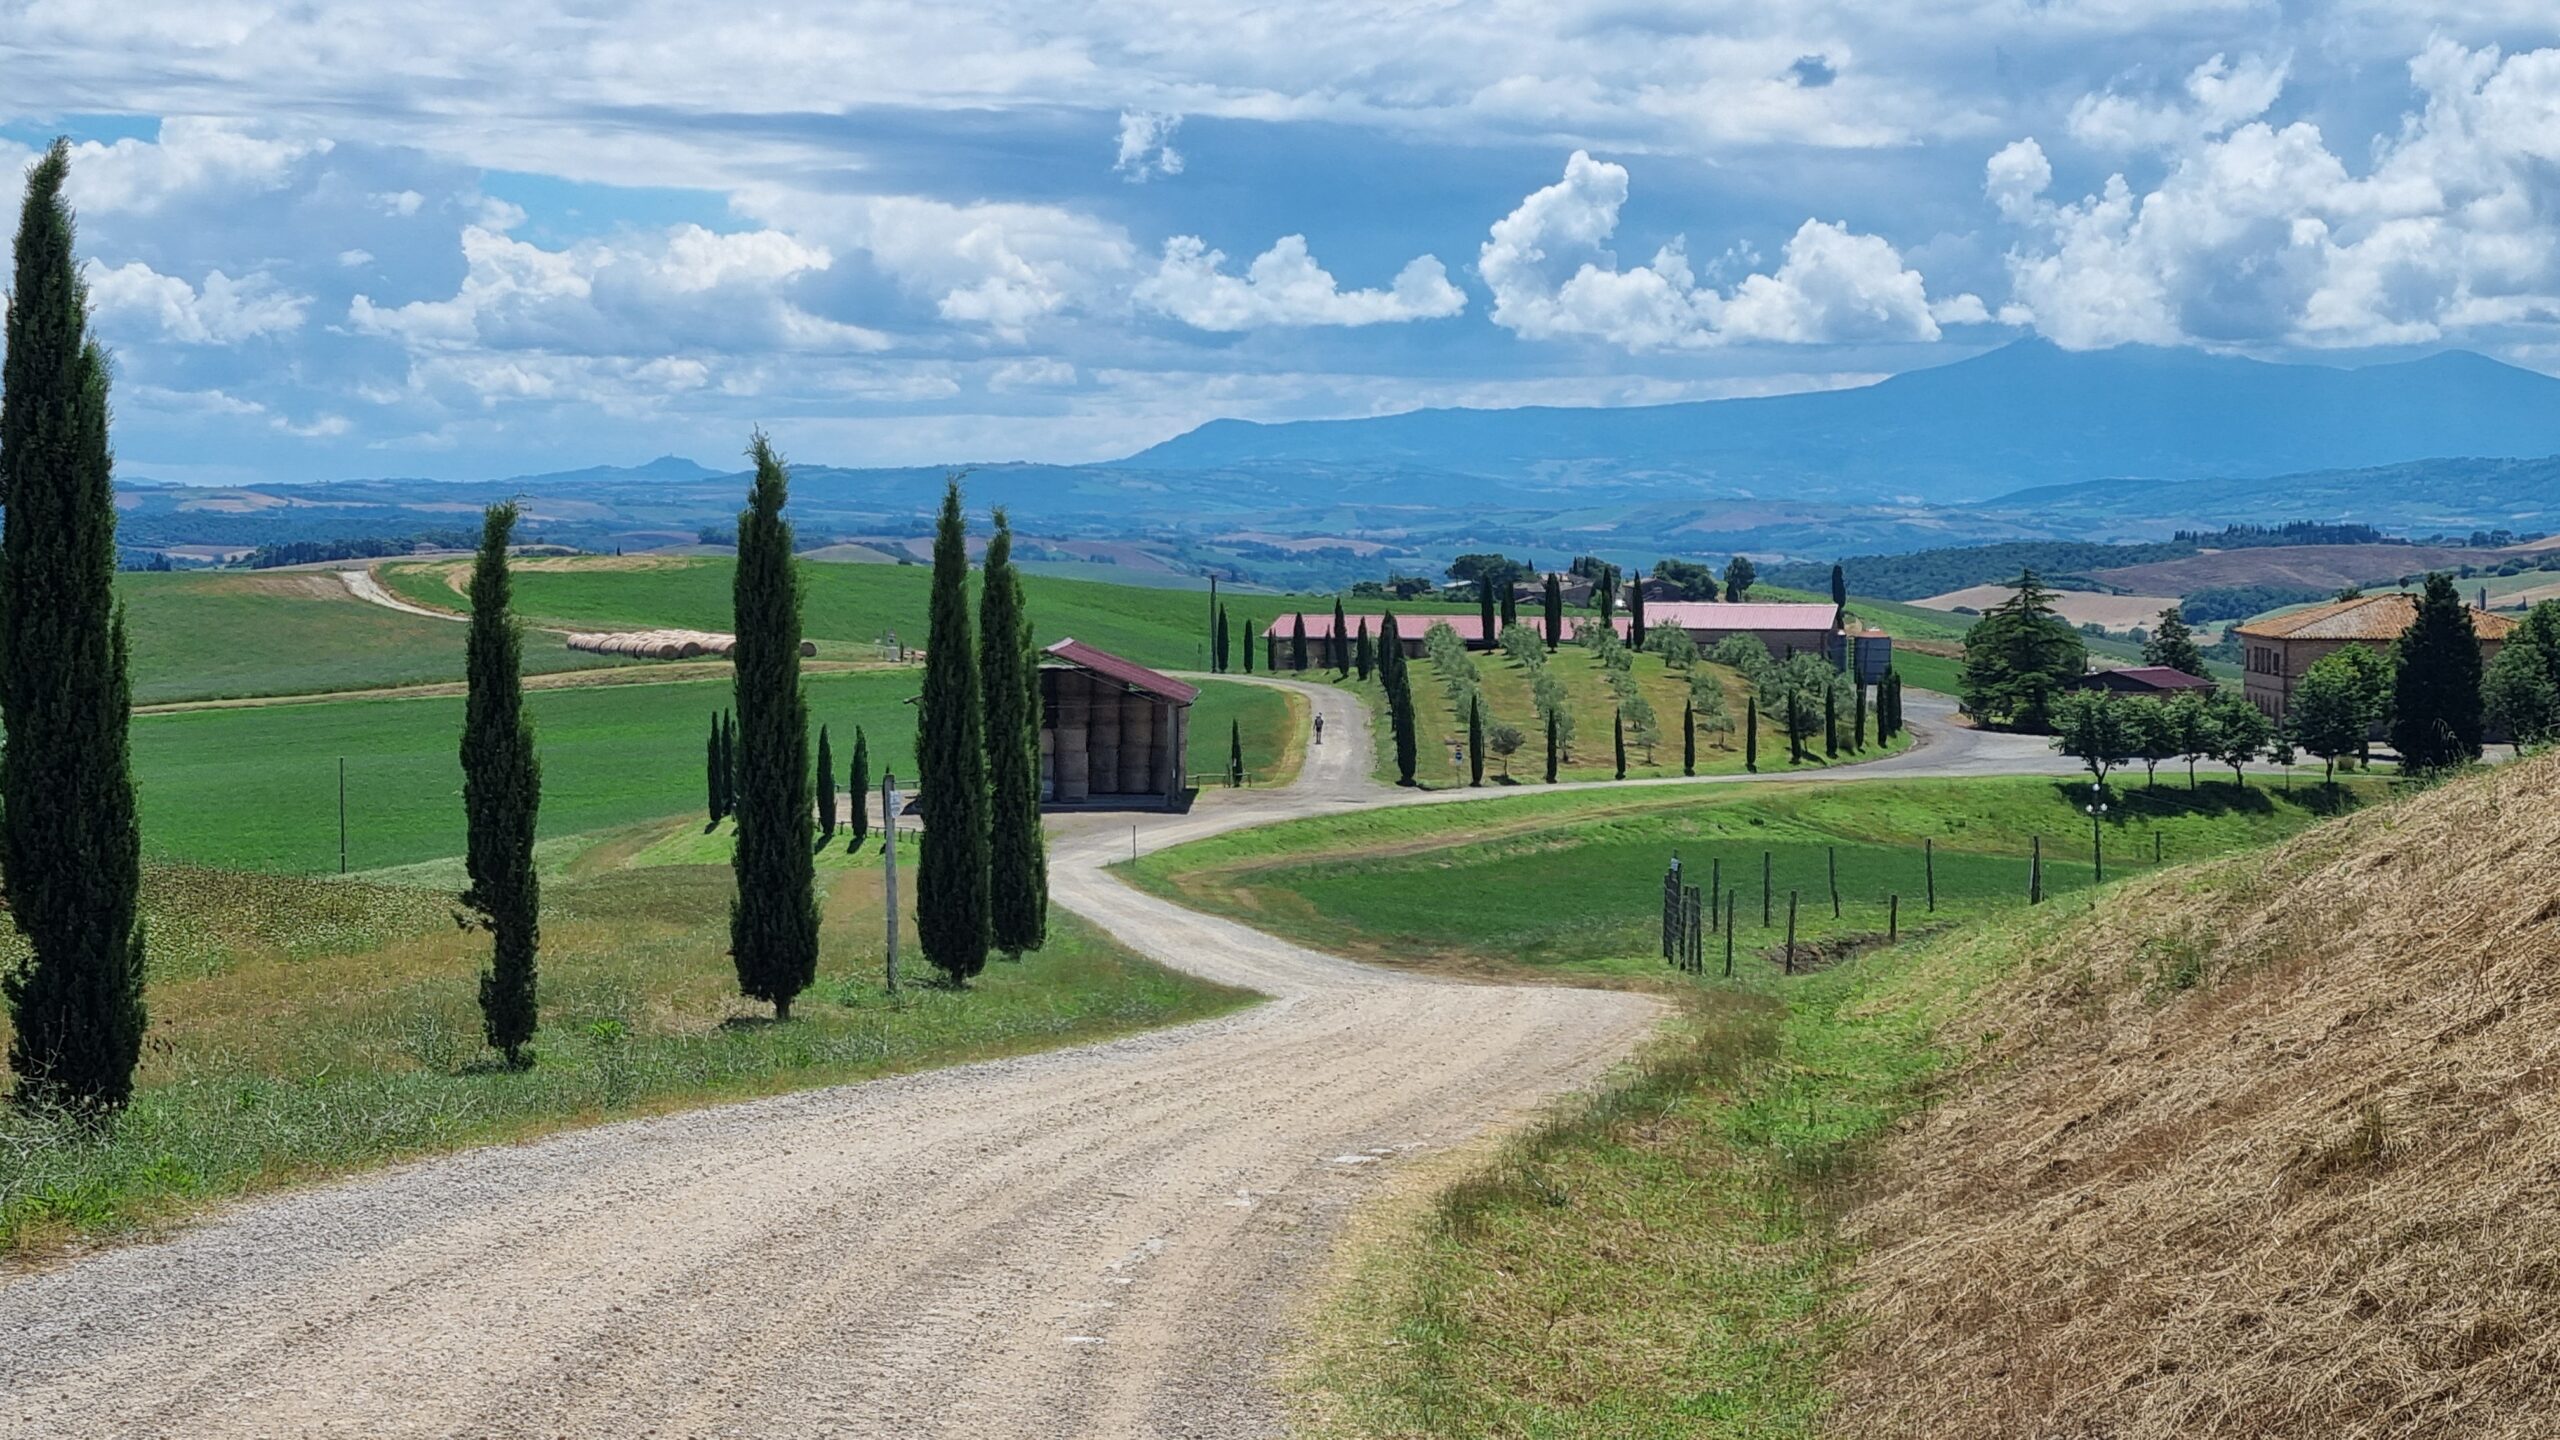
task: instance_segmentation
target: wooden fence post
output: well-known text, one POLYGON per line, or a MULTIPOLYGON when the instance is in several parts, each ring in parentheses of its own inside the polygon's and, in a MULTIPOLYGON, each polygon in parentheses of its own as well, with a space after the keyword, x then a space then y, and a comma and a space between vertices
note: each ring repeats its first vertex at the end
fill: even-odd
POLYGON ((2031 869, 2029 885, 2029 904, 2041 904, 2042 895, 2041 880, 2041 836, 2031 836, 2031 869))
POLYGON ((1727 892, 1725 902, 1724 939, 1724 977, 1729 979, 1733 976, 1734 958, 1734 911, 1738 903, 1738 889, 1727 892))
POLYGON ((1934 837, 1925 837, 1924 842, 1924 862, 1927 888, 1926 907, 1928 913, 1934 913, 1935 903, 1934 864, 1934 837))
POLYGON ((1771 911, 1772 895, 1772 859, 1771 852, 1764 850, 1763 885, 1763 928, 1768 928, 1772 923, 1771 911))
POLYGON ((1792 975, 1794 969, 1795 957, 1797 906, 1797 892, 1791 889, 1789 912, 1786 935, 1784 967, 1785 973, 1792 975))
POLYGON ((1837 881, 1836 846, 1826 846, 1826 857, 1828 884, 1835 919, 1840 918, 1841 910, 1837 881))
POLYGON ((1889 896, 1888 944, 1898 943, 1898 893, 1889 896))
MULTIPOLYGON (((1715 905, 1720 902, 1723 891, 1721 884, 1721 861, 1719 856, 1711 860, 1711 884, 1709 888, 1711 925, 1716 924, 1715 905)), ((1730 925, 1730 916, 1726 915, 1720 923, 1730 925)))

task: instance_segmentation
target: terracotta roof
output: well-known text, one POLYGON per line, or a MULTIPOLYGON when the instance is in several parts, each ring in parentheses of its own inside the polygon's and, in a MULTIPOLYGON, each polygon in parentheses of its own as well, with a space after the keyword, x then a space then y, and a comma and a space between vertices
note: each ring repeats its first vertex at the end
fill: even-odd
POLYGON ((1132 689, 1186 707, 1195 702, 1199 694, 1198 688, 1068 637, 1046 648, 1044 654, 1132 689))
MULTIPOLYGON (((2404 592, 2391 592, 2318 605, 2234 627, 2238 634, 2255 638, 2354 641, 2394 641, 2414 621, 2418 597, 2404 592)), ((2514 619, 2466 605, 2476 634, 2482 639, 2502 639, 2514 627, 2514 619)))
POLYGON ((1830 630, 1836 611, 1829 603, 1680 601, 1647 604, 1647 625, 1678 624, 1685 628, 1703 628, 1782 631, 1830 630))

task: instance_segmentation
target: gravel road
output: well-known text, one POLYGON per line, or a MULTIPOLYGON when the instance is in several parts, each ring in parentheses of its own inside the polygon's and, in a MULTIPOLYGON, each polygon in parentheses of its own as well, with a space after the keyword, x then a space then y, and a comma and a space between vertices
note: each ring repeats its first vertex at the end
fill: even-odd
MULTIPOLYGON (((12 1436, 1259 1436, 1282 1428, 1267 1372, 1289 1310, 1347 1207, 1396 1159, 1515 1121, 1555 1094, 1590 1082, 1638 1041, 1659 1012, 1652 1001, 1620 993, 1445 983, 1361 967, 1144 897, 1101 872, 1132 843, 1128 816, 1067 824, 1053 843, 1053 896, 1158 960, 1275 997, 1239 1015, 1112 1043, 654 1119, 480 1150, 244 1204, 179 1234, 0 1283, 0 1433, 12 1436)), ((1301 687, 1327 716, 1327 739, 1287 791, 1208 795, 1190 815, 1136 819, 1141 847, 1374 799, 1363 713, 1338 690, 1301 687)))

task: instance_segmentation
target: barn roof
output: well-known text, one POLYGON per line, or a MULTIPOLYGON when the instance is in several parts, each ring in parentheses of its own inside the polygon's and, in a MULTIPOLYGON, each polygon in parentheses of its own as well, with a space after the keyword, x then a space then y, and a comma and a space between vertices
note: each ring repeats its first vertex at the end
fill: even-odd
MULTIPOLYGON (((2415 619, 2418 597, 2404 592, 2390 592, 2327 603, 2235 626, 2240 635, 2264 639, 2389 641, 2397 638, 2415 619)), ((2515 624, 2514 619, 2467 605, 2476 636, 2483 639, 2503 639, 2515 624)))
POLYGON ((1085 670, 1138 692, 1187 707, 1196 701, 1200 692, 1196 687, 1069 637, 1047 647, 1043 654, 1064 664, 1085 670))
POLYGON ((2083 687, 2095 686, 2162 691, 2209 690, 2219 688, 2214 680, 2193 675, 2168 666, 2145 665, 2113 668, 2090 672, 2074 683, 2083 687))
POLYGON ((1646 604, 1647 625, 1674 624, 1684 627, 1762 631, 1829 630, 1837 612, 1829 603, 1676 601, 1646 604))

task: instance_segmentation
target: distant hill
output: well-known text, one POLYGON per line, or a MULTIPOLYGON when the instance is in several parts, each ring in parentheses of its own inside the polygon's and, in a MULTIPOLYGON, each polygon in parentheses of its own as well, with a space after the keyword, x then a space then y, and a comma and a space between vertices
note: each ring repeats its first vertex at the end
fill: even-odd
MULTIPOLYGON (((2467 532, 2480 527, 2538 531, 2560 530, 2560 453, 2537 458, 2441 458, 2359 468, 2314 470, 2275 477, 2218 477, 2134 486, 2113 481, 2035 487, 1994 498, 1980 508, 1994 514, 2034 514, 2060 522, 2111 527, 2134 521, 2179 519, 2190 525, 2352 519, 2414 534, 2467 532)), ((2486 447, 2475 446, 2446 453, 2478 457, 2486 447)))
POLYGON ((1861 499, 1981 500, 2033 485, 2138 477, 2159 480, 2253 477, 2453 455, 2534 456, 2560 453, 2560 381, 2464 351, 2357 369, 2266 362, 2194 351, 2134 347, 2071 353, 2042 341, 2022 341, 1955 364, 1909 372, 1857 389, 1631 408, 1434 409, 1366 419, 1271 424, 1218 420, 1128 458, 1118 468, 1165 471, 1424 468, 1542 488, 1609 491, 1700 486, 1727 495, 1773 486, 1861 499))

